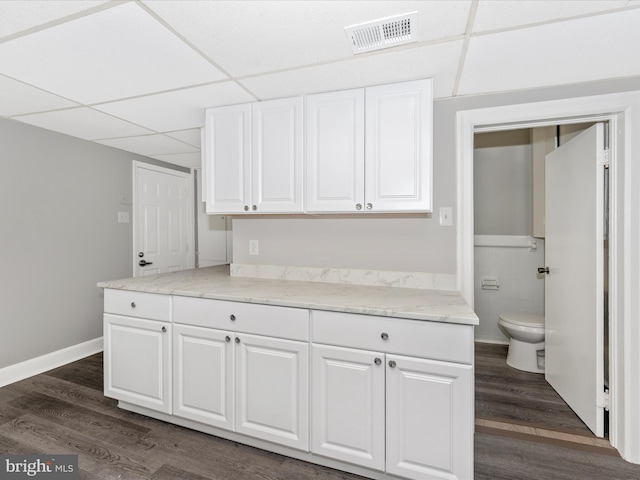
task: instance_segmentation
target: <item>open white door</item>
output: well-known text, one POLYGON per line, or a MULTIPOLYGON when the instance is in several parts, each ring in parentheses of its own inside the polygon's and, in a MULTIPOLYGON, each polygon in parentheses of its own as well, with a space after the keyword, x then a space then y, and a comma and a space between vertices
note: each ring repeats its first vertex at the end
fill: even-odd
POLYGON ((601 405, 604 392, 604 310, 603 262, 604 172, 604 124, 598 123, 546 156, 546 229, 545 252, 548 270, 545 283, 545 326, 546 341, 545 378, 589 428, 599 437, 604 436, 604 409, 601 405))
POLYGON ((134 162, 134 276, 140 276, 177 271, 194 267, 195 263, 193 221, 193 184, 191 174, 139 162, 134 162))

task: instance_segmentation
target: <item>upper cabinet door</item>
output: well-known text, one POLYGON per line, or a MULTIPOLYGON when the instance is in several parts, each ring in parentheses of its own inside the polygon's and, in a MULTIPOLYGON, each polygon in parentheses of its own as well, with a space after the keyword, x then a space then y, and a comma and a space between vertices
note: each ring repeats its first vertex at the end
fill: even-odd
POLYGON ((205 136, 206 151, 204 165, 206 188, 206 213, 244 213, 248 211, 251 203, 250 192, 251 173, 250 168, 251 150, 251 139, 250 135, 251 123, 251 104, 246 104, 206 109, 205 136))
POLYGON ((306 96, 307 137, 306 180, 306 212, 353 212, 363 209, 364 199, 364 88, 306 96))
POLYGON ((301 213, 303 209, 303 128, 304 124, 303 111, 303 97, 296 97, 253 103, 252 108, 252 196, 251 213, 301 213))
POLYGON ((432 189, 431 185, 432 165, 432 79, 415 81, 366 88, 366 114, 365 151, 366 159, 365 182, 365 207, 367 211, 427 212, 432 210, 432 189))

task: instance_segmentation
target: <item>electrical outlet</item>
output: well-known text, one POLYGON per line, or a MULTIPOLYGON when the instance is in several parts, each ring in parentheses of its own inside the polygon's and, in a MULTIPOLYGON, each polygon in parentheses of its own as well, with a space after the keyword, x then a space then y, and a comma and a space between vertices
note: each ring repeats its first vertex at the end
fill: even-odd
POLYGON ((118 223, 129 223, 130 221, 129 212, 124 211, 126 212, 119 211, 118 214, 118 223))
POLYGON ((441 207, 439 210, 439 216, 440 226, 453 226, 452 209, 452 207, 441 207))
POLYGON ((259 255, 259 244, 258 240, 250 240, 249 243, 249 255, 255 255, 255 256, 259 255))

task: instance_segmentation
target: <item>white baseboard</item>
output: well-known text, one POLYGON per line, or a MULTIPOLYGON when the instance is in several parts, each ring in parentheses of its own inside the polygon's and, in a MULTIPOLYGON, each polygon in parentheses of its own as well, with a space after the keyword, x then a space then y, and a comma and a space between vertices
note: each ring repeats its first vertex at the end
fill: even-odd
POLYGON ((16 364, 0 369, 0 387, 2 387, 61 366, 103 351, 103 336, 95 339, 91 340, 75 345, 16 364))

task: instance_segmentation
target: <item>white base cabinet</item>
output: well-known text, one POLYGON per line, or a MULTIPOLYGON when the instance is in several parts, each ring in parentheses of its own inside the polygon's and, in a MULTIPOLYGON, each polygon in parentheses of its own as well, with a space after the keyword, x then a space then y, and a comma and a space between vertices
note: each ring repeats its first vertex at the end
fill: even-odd
POLYGON ((123 408, 286 455, 378 479, 404 478, 418 480, 469 480, 473 479, 473 326, 303 309, 106 289, 105 294, 104 334, 105 395, 120 400, 123 408))

